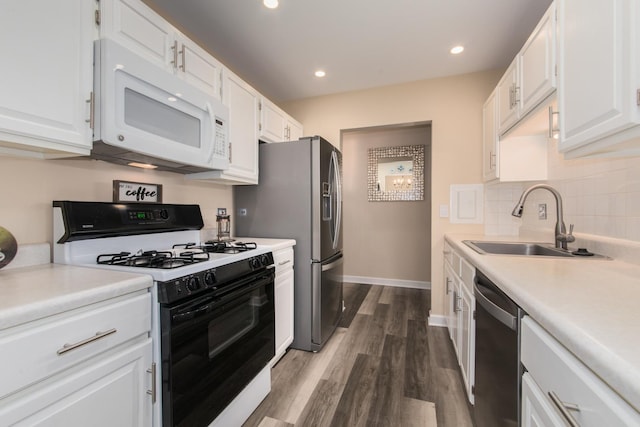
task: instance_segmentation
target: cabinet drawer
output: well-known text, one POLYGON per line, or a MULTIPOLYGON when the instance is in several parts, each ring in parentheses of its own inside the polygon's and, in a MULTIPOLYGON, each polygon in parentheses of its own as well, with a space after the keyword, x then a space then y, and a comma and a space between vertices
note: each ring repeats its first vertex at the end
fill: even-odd
POLYGON ((279 272, 286 268, 290 268, 293 267, 294 261, 294 253, 293 248, 286 248, 277 251, 273 253, 275 266, 276 266, 276 272, 279 272))
POLYGON ((133 297, 129 296, 102 303, 95 304, 3 331, 0 335, 0 366, 7 368, 0 384, 0 397, 44 379, 140 335, 147 334, 151 326, 151 294, 147 292, 133 297))
POLYGON ((453 250, 449 243, 445 241, 444 246, 443 255, 446 262, 453 267, 453 250))
POLYGON ((572 354, 527 315, 522 321, 521 354, 522 362, 542 391, 545 397, 561 417, 560 411, 554 404, 550 396, 553 391, 563 403, 576 405, 580 410, 567 410, 581 427, 621 426, 640 425, 640 414, 631 407, 625 401, 572 354))

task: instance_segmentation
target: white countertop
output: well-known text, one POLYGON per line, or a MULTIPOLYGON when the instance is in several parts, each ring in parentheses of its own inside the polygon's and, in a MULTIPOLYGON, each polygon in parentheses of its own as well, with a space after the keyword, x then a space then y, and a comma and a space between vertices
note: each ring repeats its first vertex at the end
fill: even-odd
POLYGON ((463 243, 462 240, 505 240, 494 236, 463 235, 449 234, 444 237, 461 255, 493 281, 534 319, 637 410, 640 411, 640 334, 636 328, 640 327, 640 266, 614 260, 562 258, 538 258, 502 255, 481 255, 463 243))
POLYGON ((280 239, 264 238, 242 237, 234 237, 235 240, 241 242, 255 242, 259 246, 267 246, 273 251, 290 247, 295 246, 296 242, 294 239, 280 239))
POLYGON ((57 264, 45 264, 41 265, 0 271, 0 330, 119 296, 151 287, 153 283, 151 276, 98 269, 57 264))

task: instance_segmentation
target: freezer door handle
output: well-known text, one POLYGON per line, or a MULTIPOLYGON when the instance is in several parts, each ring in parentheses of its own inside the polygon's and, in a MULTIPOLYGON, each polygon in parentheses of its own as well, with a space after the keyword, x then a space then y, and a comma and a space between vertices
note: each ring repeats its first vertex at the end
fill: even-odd
POLYGON ((327 264, 323 264, 321 268, 321 271, 327 271, 332 269, 338 266, 339 265, 343 264, 344 260, 344 258, 342 254, 340 254, 338 259, 334 261, 327 264))

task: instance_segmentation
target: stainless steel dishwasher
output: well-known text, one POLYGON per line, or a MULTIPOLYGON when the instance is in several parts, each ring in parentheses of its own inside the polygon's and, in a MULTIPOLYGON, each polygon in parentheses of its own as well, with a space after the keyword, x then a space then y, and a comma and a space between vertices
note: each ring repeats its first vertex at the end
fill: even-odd
POLYGON ((477 427, 518 427, 520 418, 520 386, 521 370, 519 360, 519 333, 522 310, 505 294, 481 272, 477 270, 475 279, 474 294, 476 302, 475 375, 475 394, 474 414, 477 427))

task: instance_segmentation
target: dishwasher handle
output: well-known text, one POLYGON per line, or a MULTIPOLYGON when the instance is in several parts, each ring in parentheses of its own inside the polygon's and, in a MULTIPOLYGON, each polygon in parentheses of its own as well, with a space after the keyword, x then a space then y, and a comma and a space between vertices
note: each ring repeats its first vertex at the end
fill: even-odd
POLYGON ((483 289, 491 290, 484 286, 478 281, 477 275, 474 281, 474 295, 476 299, 476 303, 480 304, 491 316, 512 330, 517 331, 518 321, 517 317, 507 311, 504 310, 493 302, 483 293, 483 289))

